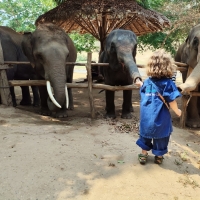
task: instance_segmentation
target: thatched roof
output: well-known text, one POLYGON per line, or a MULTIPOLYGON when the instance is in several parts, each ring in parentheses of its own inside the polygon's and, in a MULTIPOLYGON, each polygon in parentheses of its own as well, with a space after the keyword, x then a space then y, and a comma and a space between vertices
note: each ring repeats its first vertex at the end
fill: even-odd
POLYGON ((165 28, 170 26, 170 21, 166 17, 159 13, 151 10, 145 9, 136 3, 135 0, 67 0, 61 4, 53 9, 40 16, 36 21, 36 25, 39 23, 52 22, 58 25, 64 29, 67 33, 74 31, 81 33, 90 33, 96 38, 101 41, 104 41, 105 37, 114 29, 121 28, 131 30, 138 36, 146 34, 163 30, 165 28))

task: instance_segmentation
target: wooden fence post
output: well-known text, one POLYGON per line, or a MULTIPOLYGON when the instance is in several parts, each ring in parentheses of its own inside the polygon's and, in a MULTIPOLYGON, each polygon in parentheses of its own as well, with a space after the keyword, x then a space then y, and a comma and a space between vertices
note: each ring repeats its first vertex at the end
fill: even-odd
POLYGON ((10 106, 12 103, 12 99, 10 93, 10 89, 7 78, 6 69, 8 69, 8 66, 6 65, 4 65, 4 61, 3 52, 1 44, 1 39, 0 42, 0 91, 1 103, 5 105, 10 106))
POLYGON ((94 119, 95 117, 95 113, 94 102, 92 90, 92 74, 91 65, 92 57, 92 53, 88 53, 87 56, 87 62, 86 67, 87 71, 88 85, 89 103, 90 102, 91 118, 94 119))
MULTIPOLYGON (((180 118, 180 126, 183 128, 185 128, 185 123, 187 116, 187 107, 189 102, 191 98, 191 96, 189 95, 182 95, 181 100, 182 100, 181 105, 182 103, 182 114, 180 118)), ((191 73, 193 69, 189 66, 188 65, 188 70, 186 80, 187 78, 191 73)))
POLYGON ((185 128, 185 123, 187 116, 187 108, 190 98, 190 96, 188 95, 182 95, 181 100, 181 105, 182 109, 181 107, 182 113, 182 114, 180 118, 180 124, 181 128, 185 128))

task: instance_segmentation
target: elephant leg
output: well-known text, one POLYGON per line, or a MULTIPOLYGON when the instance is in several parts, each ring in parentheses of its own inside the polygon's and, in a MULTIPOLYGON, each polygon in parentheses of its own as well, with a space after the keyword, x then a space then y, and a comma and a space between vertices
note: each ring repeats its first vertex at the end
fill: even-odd
POLYGON ((115 107, 114 100, 115 93, 116 92, 107 90, 105 91, 106 97, 106 113, 105 117, 111 118, 115 119, 116 117, 115 111, 115 107))
POLYGON ((194 128, 200 127, 200 119, 198 109, 197 103, 198 101, 198 97, 192 97, 188 105, 187 110, 187 115, 186 126, 194 128))
POLYGON ((197 106, 199 117, 200 115, 200 97, 197 97, 197 106))
MULTIPOLYGON (((66 69, 67 83, 72 83, 73 81, 73 74, 74 66, 68 66, 66 69)), ((68 88, 69 105, 67 109, 69 110, 73 110, 74 108, 73 99, 72 88, 68 88)), ((66 106, 65 107, 66 109, 66 106)))
POLYGON ((16 107, 17 106, 15 93, 14 88, 15 87, 10 87, 10 91, 12 99, 13 107, 16 107))
POLYGON ((98 73, 97 78, 97 82, 99 82, 99 83, 104 81, 104 79, 102 71, 100 66, 98 66, 98 73))
POLYGON ((72 88, 68 88, 69 104, 68 110, 73 110, 74 108, 73 97, 72 92, 72 88))
MULTIPOLYGON (((200 97, 197 97, 197 106, 199 117, 200 115, 200 97)), ((198 87, 198 92, 200 92, 200 84, 198 87)))
POLYGON ((124 90, 123 93, 123 98, 122 113, 121 118, 127 119, 131 119, 132 118, 132 114, 130 113, 133 111, 132 102, 132 90, 124 90))
POLYGON ((33 94, 33 105, 34 107, 38 107, 40 104, 39 90, 37 86, 31 86, 33 94))
POLYGON ((50 116, 51 114, 51 112, 48 107, 47 102, 48 95, 47 91, 46 86, 39 86, 38 89, 39 87, 40 98, 41 108, 40 113, 41 115, 50 116))
POLYGON ((31 98, 29 88, 29 86, 21 86, 22 94, 22 99, 20 103, 20 105, 28 106, 31 105, 31 98))

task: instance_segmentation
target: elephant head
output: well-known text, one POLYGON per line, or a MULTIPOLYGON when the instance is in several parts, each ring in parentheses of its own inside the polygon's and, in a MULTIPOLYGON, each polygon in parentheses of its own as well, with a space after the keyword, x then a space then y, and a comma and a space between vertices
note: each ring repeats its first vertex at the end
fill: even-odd
POLYGON ((198 25, 196 25, 190 32, 184 44, 182 44, 181 51, 182 51, 181 58, 181 62, 187 63, 193 70, 189 76, 183 84, 179 85, 179 87, 182 92, 183 93, 191 91, 195 89, 200 81, 200 24, 198 25))
MULTIPOLYGON (((68 94, 66 87, 66 82, 72 82, 73 74, 73 66, 66 66, 66 62, 75 62, 76 58, 76 50, 71 40, 67 34, 62 29, 57 26, 53 24, 40 24, 37 28, 33 33, 28 33, 24 34, 24 36, 22 44, 23 50, 25 54, 28 58, 35 70, 39 78, 39 79, 43 79, 47 81, 47 90, 50 98, 43 100, 41 99, 42 102, 46 101, 50 111, 54 112, 65 105, 65 93, 68 94), (51 87, 53 88, 54 94, 52 94, 51 87)), ((46 96, 40 92, 40 96, 46 96)))
POLYGON ((132 31, 120 29, 116 29, 110 33, 106 39, 105 44, 105 48, 102 56, 104 57, 104 62, 108 62, 110 67, 113 71, 117 71, 121 69, 122 67, 129 72, 130 77, 135 81, 137 78, 141 78, 136 64, 135 58, 137 49, 137 38, 135 34, 132 31))

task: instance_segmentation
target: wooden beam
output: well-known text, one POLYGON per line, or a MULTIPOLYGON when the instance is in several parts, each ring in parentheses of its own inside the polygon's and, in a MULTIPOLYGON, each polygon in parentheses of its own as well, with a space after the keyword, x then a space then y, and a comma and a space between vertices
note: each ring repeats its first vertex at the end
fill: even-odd
POLYGON ((87 70, 88 86, 88 91, 90 106, 91 114, 91 118, 94 119, 95 117, 95 110, 94 103, 92 87, 92 74, 91 65, 92 57, 92 53, 88 53, 87 60, 86 70, 87 70))
POLYGON ((12 103, 12 99, 10 94, 10 90, 7 78, 6 70, 2 68, 4 68, 5 67, 4 62, 3 51, 1 43, 1 39, 0 41, 0 67, 1 65, 2 69, 0 69, 0 93, 1 103, 5 105, 10 106, 12 103))
MULTIPOLYGON (((92 83, 92 88, 97 89, 102 89, 114 91, 123 90, 133 90, 138 89, 140 88, 135 85, 117 86, 113 86, 102 84, 96 84, 92 83)), ((31 85, 38 86, 42 86, 46 85, 46 81, 44 80, 12 80, 14 81, 9 81, 9 85, 12 86, 33 86, 31 85)), ((67 87, 70 88, 88 88, 88 84, 80 83, 67 83, 67 87)))
POLYGON ((0 64, 0 70, 3 70, 11 68, 12 67, 7 66, 9 65, 0 64))

